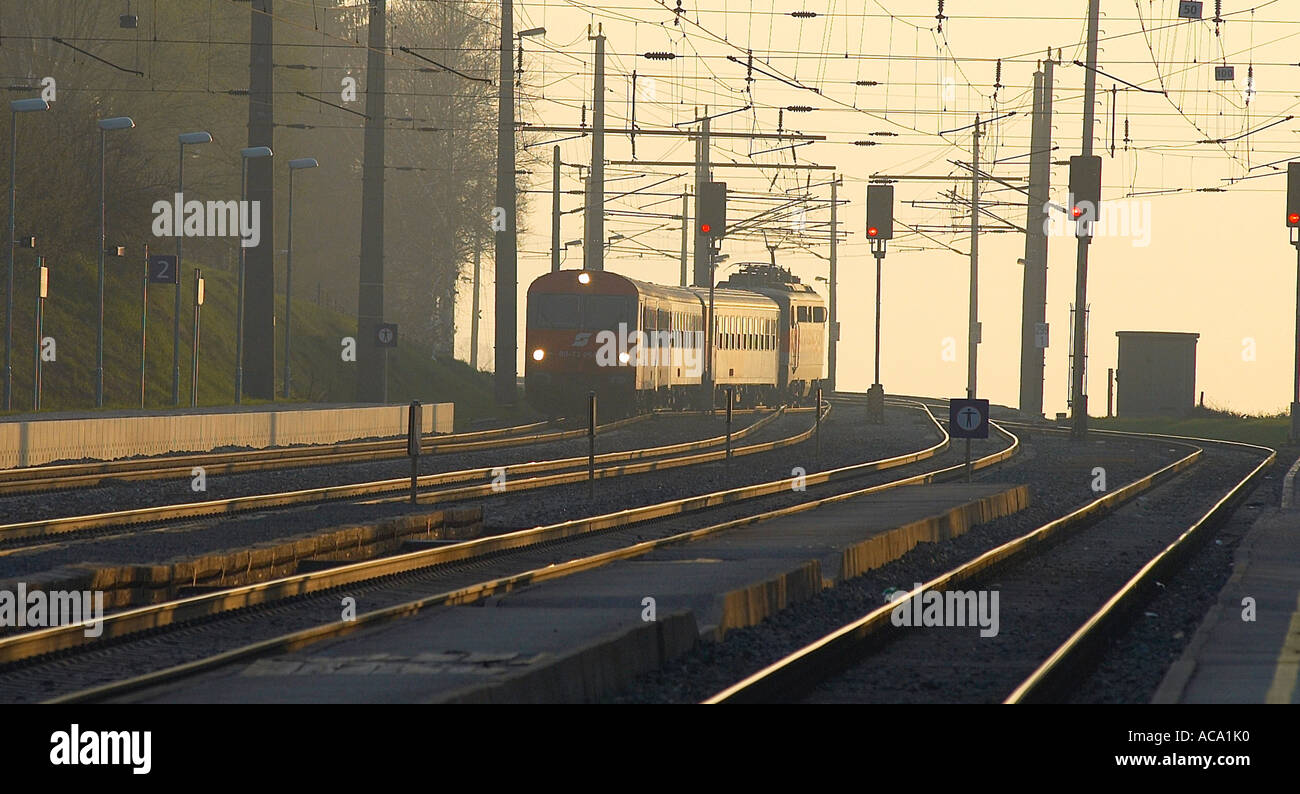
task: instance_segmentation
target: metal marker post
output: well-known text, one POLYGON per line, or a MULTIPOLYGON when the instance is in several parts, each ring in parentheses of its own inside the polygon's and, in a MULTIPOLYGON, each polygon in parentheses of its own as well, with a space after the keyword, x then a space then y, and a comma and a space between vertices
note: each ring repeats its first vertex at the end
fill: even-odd
POLYGON ((821 458, 821 440, 820 438, 821 412, 823 391, 821 386, 818 386, 816 395, 815 424, 816 452, 819 466, 821 458))
POLYGON ((590 391, 588 395, 588 433, 589 445, 588 466, 589 498, 594 500, 594 466, 597 411, 597 400, 595 391, 590 391))
POLYGON ((38 255, 37 259, 38 279, 38 288, 35 312, 34 367, 33 398, 33 411, 39 411, 41 400, 42 374, 41 348, 43 337, 43 310, 44 302, 48 294, 48 270, 44 264, 44 257, 38 255))
POLYGON ((407 435, 408 449, 411 464, 410 487, 410 504, 417 504, 418 462, 421 449, 422 431, 422 410, 420 401, 411 401, 408 412, 408 431, 407 435))
POLYGON ((729 463, 732 456, 732 426, 734 395, 734 386, 727 386, 725 390, 727 395, 726 420, 726 458, 729 463))
POLYGON ((193 323, 190 407, 195 408, 197 404, 199 361, 200 320, 200 311, 204 298, 204 280, 201 275, 201 269, 195 268, 195 294, 193 323))
POLYGON ((146 384, 146 368, 147 358, 146 354, 147 334, 147 298, 149 278, 149 249, 147 243, 144 247, 144 269, 142 281, 141 334, 140 400, 140 408, 145 408, 146 384))

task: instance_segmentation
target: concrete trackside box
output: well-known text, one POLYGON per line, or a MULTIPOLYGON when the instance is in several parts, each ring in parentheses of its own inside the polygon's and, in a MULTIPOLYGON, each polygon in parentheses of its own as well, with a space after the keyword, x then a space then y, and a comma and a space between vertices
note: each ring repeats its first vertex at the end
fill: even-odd
POLYGON ((1178 415, 1188 413, 1195 405, 1196 347, 1199 333, 1118 331, 1117 400, 1117 416, 1122 417, 1153 415, 1178 415))

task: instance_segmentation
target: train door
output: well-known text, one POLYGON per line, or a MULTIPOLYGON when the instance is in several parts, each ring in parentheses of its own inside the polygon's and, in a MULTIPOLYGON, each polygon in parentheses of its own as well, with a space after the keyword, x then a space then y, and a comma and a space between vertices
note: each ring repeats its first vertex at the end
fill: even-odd
POLYGON ((646 374, 646 386, 649 390, 651 395, 655 394, 659 384, 659 372, 650 356, 650 346, 655 334, 658 311, 656 305, 648 301, 644 305, 642 316, 642 334, 637 340, 637 349, 632 363, 642 372, 646 374))
POLYGON ((799 355, 800 347, 799 334, 800 324, 798 321, 799 310, 803 308, 797 306, 792 303, 790 307, 790 369, 791 373, 795 372, 799 365, 799 355))

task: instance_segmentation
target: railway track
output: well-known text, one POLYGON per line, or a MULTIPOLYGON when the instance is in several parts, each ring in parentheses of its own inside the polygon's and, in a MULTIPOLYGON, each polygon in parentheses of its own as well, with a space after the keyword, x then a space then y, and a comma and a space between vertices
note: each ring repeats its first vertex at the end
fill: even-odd
POLYGON ((1254 488, 1277 457, 1274 450, 1247 444, 1172 436, 1093 430, 1103 436, 1155 439, 1180 445, 1186 453, 1176 461, 969 560, 792 653, 708 698, 705 703, 776 702, 804 699, 815 702, 925 700, 940 691, 946 701, 1042 702, 1063 699, 1088 673, 1108 641, 1164 577, 1254 488), (1015 627, 991 638, 972 636, 972 630, 940 626, 920 628, 893 625, 894 612, 923 602, 923 593, 963 593, 959 587, 983 583, 1001 593, 1002 625, 1015 627), (1225 486, 1214 466, 1201 463, 1207 456, 1233 472, 1225 486), (1140 514, 1144 512, 1157 527, 1143 532, 1140 514))
MULTIPOLYGON (((96 486, 111 481, 145 481, 189 477, 195 467, 201 467, 209 475, 246 473, 312 466, 337 465, 407 457, 406 439, 351 442, 329 445, 176 455, 110 461, 49 465, 0 470, 0 497, 41 493, 96 486)), ((421 455, 431 455, 526 446, 582 437, 587 433, 585 428, 536 433, 551 422, 536 422, 517 426, 427 438, 422 442, 421 455)), ((597 430, 605 432, 650 418, 650 413, 601 425, 597 430)))
MULTIPOLYGON (((274 493, 130 509, 94 514, 42 519, 0 525, 0 549, 9 550, 72 534, 101 533, 191 519, 297 507, 346 500, 363 499, 372 504, 398 502, 408 499, 411 478, 405 477, 274 493), (402 496, 383 496, 401 492, 402 496)), ((497 473, 516 475, 559 471, 563 473, 512 480, 507 490, 519 491, 585 480, 588 457, 581 456, 435 473, 418 477, 419 503, 428 505, 492 495, 502 491, 489 480, 497 473), (449 488, 442 487, 478 480, 478 484, 449 488)), ((720 435, 696 441, 605 453, 595 456, 597 479, 721 459, 727 451, 701 453, 697 451, 726 444, 726 436, 720 435), (663 460, 627 463, 676 455, 663 460)), ((733 457, 766 451, 806 439, 812 430, 786 439, 732 449, 733 457)), ((732 434, 732 442, 745 438, 781 416, 781 409, 732 434)))
MULTIPOLYGON (((805 475, 808 492, 794 492, 792 478, 740 487, 330 569, 130 610, 106 617, 101 638, 89 642, 80 626, 59 627, 0 639, 0 656, 11 669, 0 672, 0 697, 11 699, 35 677, 43 681, 72 681, 86 686, 86 692, 45 692, 43 696, 94 700, 234 661, 293 647, 445 604, 467 603, 529 583, 574 572, 770 518, 885 489, 962 476, 963 463, 908 474, 864 488, 852 483, 863 476, 927 462, 948 448, 948 436, 939 428, 940 442, 908 454, 805 475), (367 604, 386 604, 351 621, 323 620, 324 615, 337 615, 337 596, 363 592, 367 604), (170 667, 160 662, 193 644, 211 650, 216 634, 225 639, 216 653, 190 652, 170 667), (142 668, 153 668, 142 676, 95 686, 114 674, 138 673, 142 668), (709 523, 716 512, 730 517, 709 523), (284 626, 296 626, 295 631, 276 633, 284 626), (71 657, 47 656, 57 650, 71 657), (503 574, 484 579, 485 572, 503 574), (563 551, 558 544, 576 544, 563 551)), ((1016 436, 1000 428, 1007 445, 976 462, 978 469, 997 465, 1020 450, 1016 436)), ((916 406, 934 422, 927 408, 916 406)))

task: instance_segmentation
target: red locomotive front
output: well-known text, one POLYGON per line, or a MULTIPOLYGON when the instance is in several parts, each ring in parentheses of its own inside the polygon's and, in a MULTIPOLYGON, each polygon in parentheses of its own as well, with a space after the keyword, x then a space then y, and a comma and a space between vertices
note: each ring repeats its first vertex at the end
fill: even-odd
POLYGON ((637 328, 637 292, 634 283, 615 274, 592 271, 563 270, 540 277, 531 284, 528 291, 525 357, 525 387, 527 400, 537 408, 556 415, 582 416, 588 391, 596 391, 601 414, 626 412, 635 404, 635 369, 619 358, 599 355, 602 345, 609 347, 609 335, 637 328))

